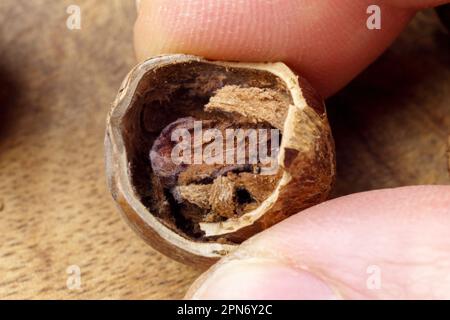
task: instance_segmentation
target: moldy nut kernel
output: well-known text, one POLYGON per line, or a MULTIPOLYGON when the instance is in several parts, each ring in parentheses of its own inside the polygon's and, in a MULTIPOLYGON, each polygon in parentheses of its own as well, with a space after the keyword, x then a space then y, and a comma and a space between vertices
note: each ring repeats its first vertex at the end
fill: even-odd
POLYGON ((134 68, 124 81, 108 117, 105 142, 106 156, 106 171, 110 190, 126 220, 141 237, 161 252, 181 262, 206 267, 235 248, 244 240, 297 212, 326 200, 335 178, 335 163, 334 146, 323 102, 307 82, 282 63, 245 63, 210 61, 194 56, 178 54, 153 57, 134 68), (217 137, 232 137, 217 148, 211 148, 217 137), (266 157, 252 157, 250 150, 267 151, 266 157), (198 139, 198 127, 211 135, 207 138, 205 133, 198 139), (222 153, 226 156, 220 161, 209 161, 222 153), (250 132, 258 139, 258 147, 252 143, 250 132), (189 145, 180 152, 175 152, 183 142, 189 145), (240 141, 239 133, 249 133, 240 141), (180 132, 188 136, 187 140, 180 136, 180 132), (239 158, 239 152, 243 149, 245 154, 239 158))

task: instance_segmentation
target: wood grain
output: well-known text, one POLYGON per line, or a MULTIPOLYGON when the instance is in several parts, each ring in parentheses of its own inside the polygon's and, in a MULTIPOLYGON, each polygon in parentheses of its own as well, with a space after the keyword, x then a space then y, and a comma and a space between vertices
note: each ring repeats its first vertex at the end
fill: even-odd
POLYGON ((429 10, 418 14, 412 23, 387 52, 338 95, 328 101, 328 108, 333 132, 336 140, 338 175, 335 196, 361 191, 409 185, 426 184, 449 184, 447 152, 447 138, 450 132, 450 36, 440 24, 433 10, 429 10))
POLYGON ((166 298, 181 297, 198 272, 168 259, 154 251, 138 238, 119 216, 107 189, 104 171, 103 144, 106 116, 123 78, 135 63, 132 45, 132 29, 135 12, 133 1, 76 1, 82 9, 82 30, 71 31, 66 28, 66 7, 74 1, 46 0, 0 1, 0 19, 3 23, 0 39, 2 103, 0 150, 0 196, 5 204, 0 216, 0 298, 166 298), (81 269, 82 290, 68 290, 66 286, 66 268, 71 265, 78 265, 81 269))
MULTIPOLYGON (((106 115, 122 79, 135 63, 132 47, 132 28, 135 12, 133 1, 113 0, 76 0, 82 10, 82 30, 71 31, 66 28, 66 7, 75 1, 47 0, 2 0, 0 4, 0 160, 0 298, 124 298, 180 298, 200 272, 166 258, 149 247, 133 233, 121 219, 106 189, 103 158, 103 139, 106 115), (66 268, 77 264, 81 269, 82 284, 79 290, 68 290, 66 268)), ((335 196, 365 190, 411 184, 450 184, 447 172, 446 146, 450 125, 450 70, 449 39, 431 11, 418 16, 415 21, 389 51, 346 89, 330 101, 330 116, 338 151, 338 178, 335 196)))

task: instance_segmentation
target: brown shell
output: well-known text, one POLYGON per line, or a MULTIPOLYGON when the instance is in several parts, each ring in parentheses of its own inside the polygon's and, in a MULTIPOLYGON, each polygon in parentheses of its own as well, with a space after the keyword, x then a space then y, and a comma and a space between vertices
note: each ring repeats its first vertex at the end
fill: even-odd
POLYGON ((126 220, 143 239, 159 251, 181 262, 201 266, 207 266, 237 247, 240 242, 297 212, 326 200, 335 178, 335 164, 334 145, 327 119, 323 101, 303 78, 296 76, 284 63, 246 63, 210 61, 194 56, 178 54, 153 57, 134 68, 125 79, 108 117, 105 141, 106 163, 106 172, 111 193, 126 220), (158 113, 154 111, 149 115, 145 115, 145 100, 149 94, 157 95, 169 88, 164 87, 167 77, 175 78, 179 76, 181 81, 202 81, 205 90, 213 91, 223 86, 229 82, 235 85, 244 84, 256 87, 263 86, 277 86, 285 88, 289 94, 291 100, 284 123, 279 156, 279 162, 282 172, 281 178, 272 195, 256 209, 238 218, 215 223, 199 223, 208 240, 202 241, 194 240, 176 232, 151 212, 145 204, 145 192, 142 192, 142 183, 136 176, 145 171, 147 166, 139 156, 141 148, 148 153, 149 143, 144 135, 158 125, 158 113), (187 69, 202 73, 196 73, 197 78, 188 80, 186 75, 182 71, 187 69), (150 117, 149 124, 143 123, 141 117, 150 117))

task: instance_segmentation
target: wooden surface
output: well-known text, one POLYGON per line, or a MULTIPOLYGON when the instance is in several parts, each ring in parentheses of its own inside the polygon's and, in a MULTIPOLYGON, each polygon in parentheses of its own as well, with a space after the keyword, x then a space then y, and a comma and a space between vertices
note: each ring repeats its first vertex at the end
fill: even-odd
MULTIPOLYGON (((135 15, 134 1, 116 0, 77 0, 82 10, 82 30, 71 31, 66 28, 66 7, 75 1, 47 0, 1 0, 0 5, 0 178, 0 298, 180 298, 199 273, 195 269, 174 262, 154 251, 136 236, 120 218, 106 189, 103 164, 103 140, 105 117, 122 79, 135 62, 132 47, 132 26, 135 15), (77 264, 81 270, 81 290, 68 290, 66 268, 77 264)), ((345 90, 329 102, 329 110, 338 152, 338 178, 335 196, 371 189, 413 184, 448 184, 446 152, 450 121, 450 56, 449 39, 439 26, 434 15, 430 12, 420 15, 388 52, 345 90)))

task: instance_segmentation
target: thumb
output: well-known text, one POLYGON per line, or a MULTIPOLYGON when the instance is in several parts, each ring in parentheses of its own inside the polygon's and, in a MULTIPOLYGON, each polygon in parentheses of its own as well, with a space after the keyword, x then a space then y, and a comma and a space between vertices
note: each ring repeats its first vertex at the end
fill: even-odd
POLYGON ((421 186, 366 192, 336 199, 306 210, 269 229, 244 243, 235 253, 218 263, 196 281, 187 294, 187 298, 204 299, 362 299, 413 299, 450 298, 450 233, 450 186, 421 186))

